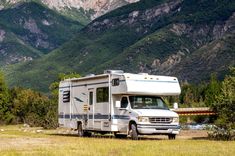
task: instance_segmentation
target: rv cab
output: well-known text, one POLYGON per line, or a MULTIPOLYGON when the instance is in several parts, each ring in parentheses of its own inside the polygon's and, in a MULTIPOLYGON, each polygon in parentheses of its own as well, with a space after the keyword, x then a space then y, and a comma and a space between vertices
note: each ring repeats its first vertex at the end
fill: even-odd
MULTIPOLYGON (((139 95, 126 95, 122 96, 120 101, 116 101, 116 107, 120 109, 120 114, 124 115, 125 114, 130 116, 130 120, 136 125, 134 125, 139 135, 140 134, 146 135, 151 134, 168 134, 170 139, 174 139, 176 134, 179 134, 180 127, 179 124, 179 118, 177 114, 169 109, 161 97, 157 96, 139 95)), ((129 130, 131 129, 132 125, 129 125, 129 130)), ((134 137, 138 137, 136 136, 131 136, 134 137)))

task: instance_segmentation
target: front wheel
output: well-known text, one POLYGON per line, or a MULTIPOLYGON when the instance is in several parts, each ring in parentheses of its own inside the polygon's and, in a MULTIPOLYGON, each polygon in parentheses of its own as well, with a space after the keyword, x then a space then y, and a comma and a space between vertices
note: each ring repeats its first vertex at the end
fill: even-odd
POLYGON ((176 136, 175 134, 169 134, 168 137, 169 140, 175 140, 176 136))
POLYGON ((132 140, 138 140, 138 135, 137 128, 136 124, 131 124, 129 133, 131 137, 132 140))

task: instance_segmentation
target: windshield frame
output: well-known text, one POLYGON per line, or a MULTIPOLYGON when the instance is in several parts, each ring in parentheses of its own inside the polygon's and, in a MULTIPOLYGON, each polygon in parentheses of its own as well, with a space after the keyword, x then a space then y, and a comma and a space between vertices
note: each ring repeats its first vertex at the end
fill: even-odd
MULTIPOLYGON (((128 99, 129 97, 129 100, 131 109, 157 109, 165 110, 169 110, 169 109, 165 102, 162 98, 158 96, 144 95, 129 95, 128 99), (159 100, 163 103, 160 103, 164 106, 160 107, 151 107, 151 105, 152 104, 147 104, 146 101, 147 98, 152 99, 152 101, 155 100, 159 100), (134 108, 135 106, 134 107, 133 100, 130 98, 135 98, 137 97, 142 98, 142 100, 143 102, 138 104, 139 106, 139 107, 134 108), (143 106, 141 107, 140 107, 141 104, 143 106), (144 97, 144 101, 143 99, 144 97)), ((158 106, 156 105, 152 105, 153 106, 158 106)))

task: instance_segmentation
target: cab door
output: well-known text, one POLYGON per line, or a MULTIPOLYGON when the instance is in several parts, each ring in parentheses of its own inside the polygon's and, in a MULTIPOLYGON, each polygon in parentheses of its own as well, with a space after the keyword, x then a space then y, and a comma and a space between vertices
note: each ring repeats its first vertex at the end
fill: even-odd
POLYGON ((117 115, 118 121, 118 125, 120 129, 120 131, 125 132, 127 132, 128 128, 129 121, 130 117, 130 113, 129 108, 130 108, 130 104, 128 96, 125 96, 121 97, 121 98, 119 111, 118 109, 119 113, 118 117, 117 115))

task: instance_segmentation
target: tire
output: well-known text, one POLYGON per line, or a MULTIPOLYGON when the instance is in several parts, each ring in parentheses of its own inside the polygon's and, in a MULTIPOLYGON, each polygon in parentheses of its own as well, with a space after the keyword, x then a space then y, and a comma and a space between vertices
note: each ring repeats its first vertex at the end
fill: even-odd
POLYGON ((83 136, 86 137, 91 137, 92 133, 87 131, 83 131, 83 136))
POLYGON ((122 134, 120 134, 114 133, 115 137, 118 138, 126 138, 127 136, 128 135, 122 134))
POLYGON ((82 124, 80 124, 82 123, 78 124, 78 135, 79 137, 83 137, 84 136, 84 132, 82 128, 82 124))
POLYGON ((175 134, 169 134, 168 137, 169 140, 175 140, 176 136, 175 134))
POLYGON ((138 135, 137 128, 136 124, 131 124, 129 133, 131 137, 132 140, 138 140, 138 135))

